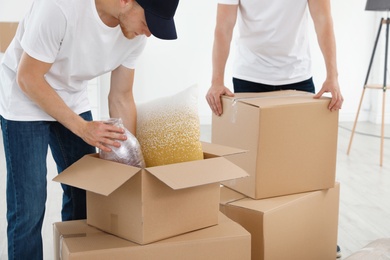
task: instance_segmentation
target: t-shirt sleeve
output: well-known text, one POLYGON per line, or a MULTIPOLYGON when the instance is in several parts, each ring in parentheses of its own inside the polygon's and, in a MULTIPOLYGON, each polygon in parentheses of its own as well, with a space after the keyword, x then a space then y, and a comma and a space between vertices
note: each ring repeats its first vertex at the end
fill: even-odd
POLYGON ((22 39, 21 40, 21 46, 26 53, 32 57, 43 62, 49 63, 53 63, 61 46, 61 44, 65 34, 67 25, 66 19, 61 9, 52 1, 35 1, 30 14, 27 19, 24 20, 25 31, 22 39))
POLYGON ((136 65, 136 63, 139 57, 145 48, 147 39, 146 36, 137 36, 141 38, 139 38, 137 44, 138 45, 134 47, 133 51, 129 54, 124 62, 122 62, 122 65, 130 69, 134 69, 136 65))
POLYGON ((239 4, 239 0, 217 0, 217 3, 220 4, 234 5, 238 5, 239 4))

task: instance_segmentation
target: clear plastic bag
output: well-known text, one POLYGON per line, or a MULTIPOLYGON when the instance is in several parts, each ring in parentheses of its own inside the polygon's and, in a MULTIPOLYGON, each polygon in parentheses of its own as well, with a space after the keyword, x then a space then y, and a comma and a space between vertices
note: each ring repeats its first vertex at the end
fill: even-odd
POLYGON ((121 119, 122 118, 111 118, 104 122, 108 124, 114 125, 121 128, 125 129, 125 135, 127 136, 127 140, 120 142, 121 146, 118 148, 112 146, 108 146, 113 150, 111 152, 107 152, 100 150, 99 153, 100 158, 121 163, 128 165, 144 168, 145 164, 144 158, 142 153, 140 145, 136 137, 129 131, 125 128, 121 119))

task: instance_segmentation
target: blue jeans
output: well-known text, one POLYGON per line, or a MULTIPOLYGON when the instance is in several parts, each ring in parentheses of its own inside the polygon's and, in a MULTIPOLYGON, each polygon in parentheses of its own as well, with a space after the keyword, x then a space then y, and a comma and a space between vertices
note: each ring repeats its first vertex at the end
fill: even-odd
MULTIPOLYGON (((39 260, 43 258, 42 238, 41 233, 45 209, 45 204, 47 196, 47 169, 46 160, 49 145, 59 173, 61 172, 84 155, 96 152, 95 148, 89 145, 58 122, 54 121, 15 121, 7 120, 0 116, 3 139, 7 168, 7 187, 6 191, 7 211, 7 221, 8 255, 9 259, 16 259, 20 260, 29 259, 39 260)), ((62 185, 63 191, 62 220, 86 219, 85 191, 70 186, 62 185)), ((90 111, 79 115, 86 120, 92 120, 92 115, 90 111)))
POLYGON ((297 90, 315 93, 315 87, 312 78, 299 82, 290 84, 280 85, 270 85, 242 80, 241 79, 233 78, 234 91, 235 93, 244 92, 265 92, 281 90, 297 90))

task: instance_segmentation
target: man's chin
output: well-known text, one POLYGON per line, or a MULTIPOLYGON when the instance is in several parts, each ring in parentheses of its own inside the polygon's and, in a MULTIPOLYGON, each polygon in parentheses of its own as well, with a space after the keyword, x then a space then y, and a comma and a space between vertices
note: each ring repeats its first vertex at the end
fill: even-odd
POLYGON ((134 39, 137 35, 133 32, 129 32, 122 30, 123 35, 128 39, 134 39))
POLYGON ((123 35, 128 39, 133 39, 138 35, 134 32, 126 30, 124 26, 121 25, 123 24, 120 24, 123 35))
POLYGON ((136 37, 138 36, 134 34, 124 34, 124 35, 127 39, 131 39, 130 40, 135 38, 136 37))

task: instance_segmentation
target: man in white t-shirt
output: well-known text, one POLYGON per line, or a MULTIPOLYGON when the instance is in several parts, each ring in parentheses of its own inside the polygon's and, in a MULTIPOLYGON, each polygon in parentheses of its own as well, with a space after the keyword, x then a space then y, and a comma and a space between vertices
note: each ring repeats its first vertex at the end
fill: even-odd
POLYGON ((229 54, 233 31, 237 20, 238 30, 235 58, 233 64, 233 80, 234 92, 261 92, 288 89, 292 89, 315 92, 312 76, 307 23, 308 23, 308 9, 314 22, 319 45, 323 55, 326 67, 327 75, 321 89, 314 97, 318 98, 326 92, 330 92, 332 97, 329 107, 330 111, 341 109, 343 98, 339 88, 336 58, 336 48, 330 4, 330 0, 281 0, 273 1, 261 0, 257 1, 243 0, 218 0, 217 21, 215 30, 213 52, 212 56, 213 66, 211 86, 206 96, 209 106, 216 115, 222 115, 223 109, 220 99, 221 95, 235 96, 225 85, 224 80, 226 64, 229 54))
MULTIPOLYGON (((331 111, 342 109, 343 97, 339 88, 336 58, 336 46, 331 13, 330 0, 259 0, 255 1, 249 0, 218 0, 217 16, 212 57, 212 82, 206 97, 208 103, 213 113, 219 116, 224 112, 221 101, 221 95, 235 96, 226 86, 224 82, 226 64, 229 54, 233 31, 237 20, 238 30, 235 57, 233 64, 233 82, 234 92, 264 92, 291 89, 315 93, 315 88, 312 78, 308 31, 307 27, 309 11, 314 23, 319 46, 324 58, 327 74, 326 78, 320 90, 313 98, 319 98, 326 92, 331 92, 332 98, 328 106, 331 111)), ((340 257, 340 249, 337 245, 337 256, 340 257)))
MULTIPOLYGON (((108 98, 110 117, 122 118, 125 127, 135 135, 136 123, 136 110, 132 92, 135 64, 146 43, 146 38, 152 34, 160 39, 177 39, 173 18, 180 0, 35 0, 30 10, 21 22, 14 38, 4 55, 0 64, 0 116, 7 167, 7 219, 8 255, 9 259, 43 259, 41 231, 45 211, 46 191, 46 158, 49 145, 59 173, 86 154, 95 152, 95 147, 108 152, 112 150, 108 146, 120 147, 120 141, 127 139, 122 129, 99 121, 93 121, 87 94, 87 84, 89 80, 111 71, 111 84, 108 98)), ((68 186, 63 184, 64 193, 63 197, 62 220, 86 219, 85 198, 85 191, 68 186)))

